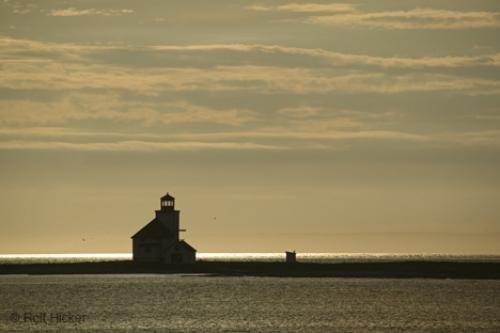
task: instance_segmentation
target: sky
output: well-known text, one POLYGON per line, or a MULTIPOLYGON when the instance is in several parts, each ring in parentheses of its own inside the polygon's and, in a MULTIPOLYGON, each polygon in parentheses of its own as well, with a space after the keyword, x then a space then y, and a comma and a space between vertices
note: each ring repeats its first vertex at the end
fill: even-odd
POLYGON ((168 191, 176 197, 176 206, 181 212, 181 226, 188 231, 182 236, 200 252, 399 252, 500 254, 500 2, 496 0, 260 1, 219 0, 209 1, 93 1, 0 1, 0 253, 44 253, 131 252, 131 236, 154 217, 161 196, 168 191))

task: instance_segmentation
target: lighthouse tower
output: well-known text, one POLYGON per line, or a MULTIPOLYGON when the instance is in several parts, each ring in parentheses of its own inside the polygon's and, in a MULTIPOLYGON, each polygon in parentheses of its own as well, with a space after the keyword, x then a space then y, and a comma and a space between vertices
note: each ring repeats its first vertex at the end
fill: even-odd
POLYGON ((170 232, 173 241, 179 241, 179 231, 180 233, 179 224, 179 219, 180 211, 175 209, 175 198, 168 193, 160 198, 160 209, 155 211, 156 215, 156 219, 170 232))

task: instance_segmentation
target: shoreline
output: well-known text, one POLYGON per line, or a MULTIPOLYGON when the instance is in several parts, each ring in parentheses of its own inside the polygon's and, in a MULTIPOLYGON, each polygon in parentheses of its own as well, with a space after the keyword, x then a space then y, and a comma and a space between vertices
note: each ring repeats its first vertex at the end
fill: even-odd
POLYGON ((135 274, 140 273, 171 274, 205 274, 213 276, 250 276, 273 277, 333 277, 356 278, 427 278, 450 279, 500 279, 500 263, 486 262, 412 261, 405 261, 358 263, 303 263, 299 262, 291 264, 279 262, 198 261, 194 264, 180 264, 138 263, 131 260, 66 263, 10 263, 0 264, 0 275, 24 274, 29 275, 80 274, 135 274))

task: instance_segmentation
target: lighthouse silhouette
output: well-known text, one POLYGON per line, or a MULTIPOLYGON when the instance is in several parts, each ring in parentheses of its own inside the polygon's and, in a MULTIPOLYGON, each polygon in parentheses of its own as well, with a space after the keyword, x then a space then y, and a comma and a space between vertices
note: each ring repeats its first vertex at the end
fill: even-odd
POLYGON ((179 228, 180 222, 180 211, 175 209, 175 198, 168 193, 160 198, 160 209, 155 211, 155 218, 131 237, 133 249, 133 260, 140 262, 161 262, 169 264, 179 264, 194 263, 196 260, 196 249, 183 240, 179 236, 181 232, 186 230, 179 228))

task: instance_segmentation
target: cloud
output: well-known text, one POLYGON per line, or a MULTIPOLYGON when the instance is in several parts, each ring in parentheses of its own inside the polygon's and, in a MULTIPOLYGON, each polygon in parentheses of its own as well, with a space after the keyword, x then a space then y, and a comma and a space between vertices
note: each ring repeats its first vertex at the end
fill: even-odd
POLYGON ((449 133, 443 134, 442 137, 451 141, 457 142, 469 147, 486 146, 492 147, 490 146, 500 147, 500 130, 495 129, 493 130, 488 130, 474 131, 464 132, 459 134, 449 133))
POLYGON ((69 121, 88 120, 105 120, 136 123, 143 125, 164 124, 181 124, 204 123, 238 126, 254 119, 254 111, 234 108, 230 109, 216 109, 205 106, 196 105, 182 100, 155 103, 124 100, 115 94, 92 94, 72 93, 59 100, 49 101, 0 100, 0 124, 9 125, 24 125, 28 124, 43 125, 51 125, 64 124, 69 121))
POLYGON ((306 56, 320 60, 325 60, 330 65, 334 66, 359 65, 401 68, 447 67, 453 68, 458 67, 487 66, 500 66, 500 53, 488 55, 474 56, 451 56, 410 58, 406 57, 383 57, 335 52, 319 48, 303 48, 274 45, 252 44, 213 44, 210 45, 173 46, 171 45, 157 46, 152 46, 150 49, 163 52, 203 52, 224 51, 246 53, 259 53, 280 56, 284 55, 301 56, 306 56))
MULTIPOLYGON (((137 134, 138 140, 86 142, 30 140, 9 139, 0 140, 0 150, 40 150, 63 151, 81 151, 150 152, 175 151, 226 150, 274 150, 278 151, 289 150, 323 150, 344 151, 350 149, 350 144, 361 141, 394 141, 419 143, 432 142, 432 137, 418 134, 394 131, 374 130, 352 131, 334 131, 321 133, 315 132, 300 132, 289 130, 264 131, 258 130, 254 131, 208 133, 190 133, 166 135, 159 135, 154 139, 155 141, 140 139, 141 134, 137 134)), ((23 137, 44 137, 49 132, 42 129, 34 128, 30 129, 19 129, 13 133, 23 132, 23 137)), ((95 132, 94 136, 84 135, 85 141, 94 137, 105 137, 107 133, 99 133, 95 132)), ((68 132, 59 129, 62 138, 68 138, 68 132)), ((60 135, 52 133, 50 137, 57 140, 60 135)), ((7 134, 13 132, 0 130, 0 134, 7 134)), ((127 137, 127 133, 122 133, 123 137, 127 137)), ((113 133, 118 137, 118 133, 113 133)), ((78 130, 75 135, 77 138, 78 130)))
POLYGON ((85 137, 89 136, 93 137, 110 136, 119 136, 121 137, 129 135, 125 133, 101 132, 89 132, 76 129, 63 127, 46 126, 44 127, 0 127, 0 135, 3 136, 28 137, 85 137))
POLYGON ((31 13, 38 8, 36 4, 32 3, 14 2, 5 2, 6 5, 11 7, 12 11, 14 14, 23 15, 29 14, 31 13))
POLYGON ((363 112, 344 109, 339 109, 306 105, 298 105, 300 106, 282 108, 275 111, 281 116, 278 120, 282 127, 286 126, 298 132, 328 133, 332 131, 345 130, 354 130, 369 129, 374 125, 387 125, 393 122, 395 116, 390 112, 363 112))
POLYGON ((47 42, 25 39, 20 39, 8 37, 0 37, 0 60, 4 63, 28 63, 33 62, 37 63, 44 62, 52 62, 56 61, 63 62, 83 62, 88 61, 86 57, 92 53, 107 52, 111 50, 115 50, 118 48, 107 45, 92 45, 68 43, 61 43, 47 42))
POLYGON ((30 3, 27 1, 16 1, 2 0, 4 1, 0 1, 0 6, 4 6, 7 8, 9 8, 12 13, 18 15, 24 15, 29 14, 33 12, 38 9, 38 4, 34 3, 30 3))
POLYGON ((394 140, 425 141, 429 141, 429 136, 413 133, 407 133, 398 131, 382 130, 339 131, 326 131, 322 132, 289 130, 285 129, 276 129, 274 130, 246 131, 213 133, 195 133, 187 134, 188 137, 201 140, 248 139, 285 139, 308 140, 346 140, 369 139, 394 140))
POLYGON ((15 89, 38 89, 59 91, 85 89, 108 89, 128 91, 145 95, 156 95, 166 92, 193 91, 206 91, 217 92, 244 91, 263 94, 290 93, 296 94, 359 93, 395 94, 405 92, 449 92, 472 95, 495 95, 500 93, 500 84, 499 80, 430 73, 391 74, 378 72, 329 71, 325 69, 295 68, 268 66, 221 66, 210 68, 155 68, 149 69, 114 66, 71 63, 62 64, 56 63, 8 63, 3 64, 3 76, 0 82, 0 88, 15 89))
POLYGON ((302 13, 315 13, 319 12, 328 13, 337 13, 350 12, 354 11, 355 7, 353 4, 341 3, 320 4, 314 3, 288 3, 290 4, 278 5, 274 6, 258 5, 253 5, 245 7, 245 9, 252 11, 268 12, 273 11, 283 12, 302 13))
POLYGON ((129 9, 97 9, 93 8, 83 9, 79 9, 72 7, 62 9, 54 9, 48 12, 48 16, 66 17, 83 16, 120 16, 130 14, 134 12, 133 10, 129 9))
POLYGON ((286 147, 277 146, 244 142, 166 142, 136 141, 102 142, 79 143, 71 142, 44 141, 0 141, 0 150, 44 150, 67 151, 106 151, 129 152, 149 152, 172 151, 188 151, 211 150, 279 150, 286 149, 286 147))
POLYGON ((432 29, 454 30, 459 29, 500 28, 500 14, 496 12, 476 11, 457 11, 426 8, 416 8, 411 10, 403 11, 361 12, 332 15, 313 16, 305 19, 306 22, 331 26, 360 26, 364 27, 397 30, 432 29))
MULTIPOLYGON (((401 57, 384 57, 336 52, 318 48, 303 48, 277 45, 255 44, 219 44, 197 45, 147 45, 138 47, 119 45, 89 45, 65 43, 54 43, 4 37, 0 41, 0 59, 5 63, 20 63, 60 61, 69 62, 95 63, 97 58, 103 55, 114 54, 118 57, 124 53, 128 55, 137 54, 148 59, 154 59, 149 66, 154 67, 155 65, 163 67, 170 64, 182 63, 183 59, 192 59, 192 55, 198 55, 205 63, 214 66, 221 65, 221 58, 225 59, 223 65, 254 63, 259 64, 285 64, 282 60, 284 56, 306 67, 321 67, 364 66, 388 68, 458 68, 469 67, 500 66, 500 53, 496 53, 473 56, 461 56, 421 57, 417 58, 401 57), (245 57, 239 61, 233 54, 241 54, 245 57), (167 57, 161 62, 162 56, 167 57)), ((189 65, 194 66, 191 61, 189 65)))
POLYGON ((435 148, 452 147, 481 147, 500 148, 500 130, 487 130, 447 132, 438 131, 422 133, 385 129, 363 128, 332 128, 328 126, 318 126, 314 123, 292 123, 287 125, 249 130, 217 132, 183 132, 179 133, 137 132, 112 132, 84 131, 74 128, 50 127, 0 128, 0 150, 52 150, 63 151, 67 150, 84 151, 135 151, 154 152, 170 150, 174 151, 205 150, 269 150, 318 149, 343 150, 351 149, 354 144, 370 143, 382 141, 424 145, 435 148))
POLYGON ((194 91, 247 91, 269 94, 286 92, 300 94, 337 92, 342 93, 376 93, 389 94, 413 91, 447 91, 471 95, 488 94, 499 94, 500 84, 497 80, 434 73, 414 72, 407 74, 395 74, 373 71, 355 71, 348 69, 350 65, 371 65, 377 67, 401 67, 414 68, 438 66, 444 67, 495 66, 500 65, 500 55, 463 57, 393 58, 343 54, 324 50, 262 45, 243 45, 237 44, 219 45, 167 46, 153 46, 145 47, 143 52, 211 52, 215 50, 248 53, 254 52, 280 56, 283 54, 307 56, 325 60, 332 65, 315 67, 247 65, 215 65, 207 68, 191 67, 168 67, 164 66, 148 67, 97 63, 86 58, 91 53, 106 51, 119 52, 120 46, 81 45, 50 43, 2 38, 0 42, 0 59, 2 59, 2 76, 0 87, 11 89, 76 90, 81 89, 108 89, 132 91, 146 95, 157 95, 163 92, 194 91), (347 70, 343 71, 335 70, 334 64, 347 66, 347 70))
MULTIPOLYGON (((304 64, 311 64, 311 59, 315 65, 342 66, 358 65, 391 68, 414 68, 437 67, 451 68, 485 66, 500 66, 500 53, 489 54, 474 56, 451 56, 411 58, 405 57, 382 57, 367 55, 335 52, 319 48, 302 48, 276 45, 256 44, 220 44, 198 45, 148 45, 139 47, 112 45, 87 45, 64 43, 53 43, 4 37, 0 39, 0 58, 4 62, 38 61, 58 60, 88 62, 94 61, 90 57, 111 52, 132 54, 136 52, 144 56, 148 54, 157 58, 162 55, 169 54, 178 55, 181 59, 185 54, 202 53, 204 60, 211 53, 215 53, 214 65, 220 64, 220 52, 248 54, 248 58, 244 58, 246 63, 251 60, 253 55, 266 55, 270 57, 294 56, 312 58, 304 60, 304 64)), ((224 57, 226 63, 231 62, 230 54, 224 57)))
POLYGON ((291 3, 272 6, 262 5, 255 5, 244 7, 248 10, 259 12, 271 12, 297 14, 302 14, 302 18, 297 19, 295 16, 287 21, 299 21, 329 26, 346 27, 364 27, 397 30, 430 29, 430 30, 441 29, 445 30, 491 28, 500 28, 500 13, 484 11, 459 11, 429 8, 416 8, 408 10, 401 10, 370 12, 358 10, 355 5, 342 3, 327 4, 307 3, 291 3))
MULTIPOLYGON (((289 140, 304 140, 313 143, 318 143, 322 147, 328 147, 330 142, 340 142, 352 144, 356 142, 365 141, 369 142, 378 141, 390 141, 405 142, 417 144, 430 144, 433 148, 440 147, 489 147, 500 148, 500 130, 487 130, 455 132, 437 132, 420 133, 391 130, 374 129, 344 130, 314 131, 310 130, 306 131, 292 128, 282 128, 271 130, 245 131, 216 133, 194 133, 176 136, 180 139, 186 136, 193 140, 264 140, 286 140, 290 146, 293 143, 289 140)), ((299 145, 294 148, 303 148, 304 146, 299 145)), ((306 146, 312 148, 312 145, 306 146)))
POLYGON ((53 43, 4 37, 0 39, 0 57, 2 72, 0 88, 17 92, 0 101, 0 149, 107 151, 148 151, 212 149, 258 149, 265 150, 294 149, 322 149, 345 150, 352 144, 386 141, 423 145, 498 146, 499 136, 493 133, 422 133, 400 130, 405 124, 395 123, 391 112, 358 112, 325 106, 340 94, 359 96, 363 94, 438 93, 469 95, 500 95, 500 82, 490 75, 475 77, 485 71, 451 71, 447 68, 495 67, 500 65, 500 54, 409 58, 348 54, 321 49, 259 44, 157 45, 133 46, 129 45, 53 43), (247 94, 267 95, 261 99, 270 99, 277 95, 276 104, 251 103, 233 107, 227 106, 230 101, 215 100, 219 91, 243 101, 247 94), (140 66, 126 62, 113 63, 114 59, 122 59, 121 55, 157 58, 167 55, 166 61, 140 66), (310 95, 298 102, 281 104, 282 99, 292 95, 310 95), (209 66, 197 66, 198 61, 176 62, 171 59, 201 59, 209 61, 209 66), (104 130, 100 132, 85 131, 97 125, 104 130), (29 93, 34 95, 28 99, 19 98, 29 93), (102 61, 107 55, 111 62, 102 61))
POLYGON ((277 112, 280 114, 299 119, 303 119, 318 115, 323 111, 321 108, 308 106, 307 105, 303 105, 303 106, 294 107, 290 107, 279 109, 277 112))

